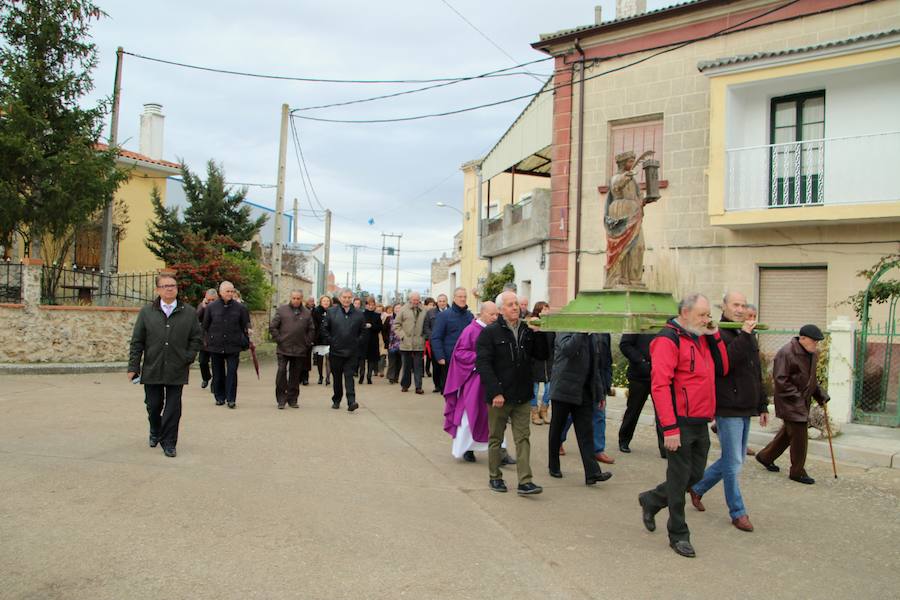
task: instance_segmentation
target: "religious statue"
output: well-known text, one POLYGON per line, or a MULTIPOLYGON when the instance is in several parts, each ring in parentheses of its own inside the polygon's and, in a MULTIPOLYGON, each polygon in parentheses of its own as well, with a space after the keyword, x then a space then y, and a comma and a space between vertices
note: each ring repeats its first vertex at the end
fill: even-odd
POLYGON ((637 160, 633 151, 627 151, 616 155, 617 172, 610 180, 604 215, 604 224, 607 235, 607 248, 606 275, 604 288, 645 288, 642 279, 645 245, 642 230, 642 223, 645 205, 659 200, 658 185, 658 161, 645 159, 652 155, 653 151, 644 152, 637 160), (644 166, 647 194, 642 195, 639 185, 635 178, 634 166, 643 161, 644 166))

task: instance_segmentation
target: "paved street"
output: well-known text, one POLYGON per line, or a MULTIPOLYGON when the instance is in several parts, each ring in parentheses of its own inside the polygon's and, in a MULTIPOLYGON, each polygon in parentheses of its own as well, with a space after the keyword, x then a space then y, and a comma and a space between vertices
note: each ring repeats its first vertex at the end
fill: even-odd
POLYGON ((381 379, 359 390, 360 411, 331 410, 328 390, 314 384, 301 390, 301 410, 276 410, 271 388, 273 365, 264 363, 261 383, 246 363, 242 368, 237 411, 214 406, 210 394, 195 383, 187 390, 177 459, 146 446, 147 428, 141 389, 127 383, 124 374, 4 376, 0 389, 0 592, 2 598, 432 598, 857 598, 897 598, 900 580, 900 470, 841 467, 839 481, 830 477, 830 464, 812 459, 809 470, 819 483, 807 488, 749 462, 742 485, 756 532, 744 534, 731 527, 720 486, 705 496, 706 514, 687 509, 698 559, 679 558, 666 545, 665 512, 658 514, 659 529, 651 535, 642 527, 636 495, 663 478, 665 462, 658 458, 650 429, 642 425, 628 457, 615 452, 614 478, 593 488, 585 487, 573 439, 562 463, 564 479, 551 479, 546 472, 546 427, 533 427, 533 467, 545 494, 528 498, 490 493, 484 456, 476 464, 460 463, 449 456, 449 439, 441 429, 443 401, 437 394, 404 394, 381 379))

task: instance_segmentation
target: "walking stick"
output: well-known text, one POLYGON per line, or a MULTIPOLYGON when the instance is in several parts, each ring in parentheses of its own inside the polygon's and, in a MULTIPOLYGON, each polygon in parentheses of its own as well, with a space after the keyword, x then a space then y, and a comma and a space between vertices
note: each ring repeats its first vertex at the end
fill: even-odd
POLYGON ((836 470, 836 466, 833 448, 832 443, 832 437, 830 425, 830 419, 828 413, 827 407, 827 403, 823 403, 822 406, 824 411, 826 430, 828 437, 828 441, 832 464, 834 476, 836 480, 838 477, 836 470))

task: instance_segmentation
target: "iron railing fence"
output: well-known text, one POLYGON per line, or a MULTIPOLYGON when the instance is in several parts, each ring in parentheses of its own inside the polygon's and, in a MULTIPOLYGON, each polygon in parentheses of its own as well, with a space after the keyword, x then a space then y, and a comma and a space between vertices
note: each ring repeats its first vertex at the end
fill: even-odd
POLYGON ((900 152, 900 132, 885 132, 874 134, 815 139, 730 149, 726 150, 725 210, 730 211, 844 204, 866 204, 900 200, 900 184, 894 175, 900 152))
MULTIPOLYGON (((856 366, 856 377, 861 378, 856 387, 856 395, 854 403, 854 420, 860 423, 893 427, 900 427, 900 336, 900 324, 896 322, 885 324, 869 324, 865 340, 864 364, 856 366)), ((863 337, 858 335, 856 339, 857 356, 861 356, 863 337)))
POLYGON ((23 277, 24 268, 23 264, 9 260, 0 260, 0 302, 7 303, 18 303, 22 302, 23 277))
POLYGON ((108 275, 94 269, 80 268, 74 265, 70 268, 56 265, 52 266, 45 265, 42 270, 41 285, 41 304, 60 305, 88 305, 100 303, 113 306, 126 306, 143 304, 155 299, 155 281, 156 273, 119 273, 108 275))

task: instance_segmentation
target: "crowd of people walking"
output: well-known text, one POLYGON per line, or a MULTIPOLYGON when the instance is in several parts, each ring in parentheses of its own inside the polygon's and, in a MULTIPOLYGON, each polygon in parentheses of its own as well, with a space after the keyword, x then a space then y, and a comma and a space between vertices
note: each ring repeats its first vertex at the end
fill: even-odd
MULTIPOLYGON (((443 293, 433 300, 411 292, 407 302, 383 306, 372 297, 358 298, 347 288, 333 297, 307 298, 297 289, 273 313, 267 332, 276 346, 275 406, 300 408, 300 388, 310 384, 310 373, 315 367, 318 385, 331 386, 331 408, 358 411, 357 388, 381 379, 421 395, 430 374, 434 392, 443 394, 443 429, 451 436, 450 455, 465 462, 477 462, 476 452, 487 452, 488 486, 493 492, 508 492, 501 467, 516 465, 516 492, 524 497, 544 491, 533 479, 530 438, 533 427, 547 426, 547 472, 553 478, 564 478, 560 460, 569 428, 573 426, 586 485, 592 486, 613 476, 599 465, 616 463, 606 452, 606 400, 613 392, 612 337, 608 334, 541 331, 540 321, 551 309, 543 300, 531 307, 511 289, 482 304, 476 317, 467 305, 467 290, 457 287, 450 302, 443 293), (516 456, 506 451, 508 425, 516 456)), ((704 512, 703 496, 721 480, 732 525, 742 532, 754 531, 739 486, 751 418, 768 421, 768 398, 763 386, 755 310, 739 292, 729 292, 722 298, 722 321, 740 324, 720 331, 711 319, 711 302, 701 294, 688 294, 679 304, 678 311, 658 333, 623 334, 617 346, 627 361, 627 404, 618 433, 618 451, 629 455, 638 419, 648 397, 652 398, 658 453, 668 463, 664 481, 637 496, 646 530, 656 531, 655 514, 667 507, 669 544, 679 556, 695 557, 685 516, 687 498, 697 511, 704 512), (710 421, 720 441, 721 456, 708 466, 710 421)), ((149 446, 161 445, 166 456, 175 457, 183 389, 193 362, 199 354, 200 388, 210 388, 215 405, 237 408, 239 354, 251 347, 251 316, 228 280, 207 291, 197 310, 179 300, 176 280, 170 274, 157 277, 157 300, 140 310, 131 340, 128 379, 143 384, 149 423, 149 446)), ((829 398, 816 384, 817 343, 824 337, 816 325, 806 325, 776 355, 773 369, 775 414, 785 422, 777 435, 755 458, 767 471, 780 471, 775 461, 790 447, 790 479, 807 485, 815 482, 805 470, 807 422, 811 400, 824 404, 829 398)))

